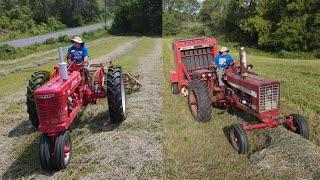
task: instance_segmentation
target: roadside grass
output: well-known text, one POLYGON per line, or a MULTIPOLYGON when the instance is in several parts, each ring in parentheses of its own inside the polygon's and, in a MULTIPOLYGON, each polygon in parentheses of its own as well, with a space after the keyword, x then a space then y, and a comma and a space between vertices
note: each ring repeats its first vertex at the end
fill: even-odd
MULTIPOLYGON (((62 39, 61 40, 49 39, 43 43, 39 43, 25 47, 21 48, 14 48, 10 46, 5 46, 7 45, 0 46, 0 61, 10 60, 13 59, 26 56, 35 52, 39 52, 57 48, 62 46, 66 46, 70 44, 70 43, 69 39, 72 38, 65 35, 64 35, 62 39)), ((83 38, 86 42, 101 38, 110 36, 108 30, 104 29, 101 29, 93 31, 86 33, 84 33, 77 36, 79 36, 83 38)))
MULTIPOLYGON (((169 73, 174 69, 171 45, 172 39, 166 38, 164 42, 163 54, 164 58, 164 80, 163 84, 164 88, 163 124, 164 140, 164 163, 165 173, 168 179, 186 179, 210 178, 217 179, 242 179, 253 178, 257 179, 288 178, 291 176, 285 175, 276 176, 268 172, 259 171, 248 159, 250 155, 238 155, 229 143, 226 134, 231 125, 240 121, 240 119, 227 113, 219 109, 213 109, 211 121, 203 123, 196 122, 192 117, 187 104, 187 99, 178 95, 173 95, 170 90, 169 73)), ((253 64, 255 72, 261 76, 280 80, 281 86, 281 110, 283 114, 298 113, 305 115, 308 118, 311 132, 311 141, 319 146, 319 134, 320 130, 317 124, 319 121, 319 92, 320 88, 317 76, 320 64, 316 61, 283 60, 248 54, 249 64, 253 64)), ((248 133, 250 143, 251 153, 261 150, 265 144, 264 131, 248 133)), ((237 52, 232 50, 234 57, 238 57, 237 52)))
MULTIPOLYGON (((107 111, 107 102, 103 100, 97 105, 90 105, 82 110, 79 115, 73 123, 70 129, 72 133, 72 143, 74 149, 70 166, 60 174, 58 176, 63 179, 67 179, 71 176, 75 179, 82 177, 95 171, 100 162, 96 160, 91 160, 89 155, 94 150, 90 145, 83 144, 83 140, 90 134, 105 131, 118 130, 116 131, 127 130, 134 130, 139 129, 139 127, 133 126, 127 126, 117 129, 118 125, 114 125, 108 124, 108 118, 106 118, 107 113, 98 114, 96 113, 97 109, 105 108, 107 111)), ((52 176, 54 173, 48 173, 41 170, 38 157, 38 141, 41 135, 37 132, 26 135, 25 140, 17 142, 12 149, 11 156, 16 160, 10 168, 6 170, 6 175, 14 178, 31 177, 41 174, 47 176, 52 176), (32 161, 25 162, 29 157, 32 157, 32 161), (19 174, 14 172, 19 169, 19 174)), ((138 42, 137 46, 125 55, 119 57, 116 64, 122 66, 125 72, 137 73, 139 60, 151 51, 154 40, 151 38, 144 38, 138 42)), ((96 51, 92 49, 90 54, 95 54, 94 57, 96 58, 104 53, 116 48, 115 44, 107 43, 105 45, 96 51)), ((132 36, 127 38, 123 38, 122 43, 132 40, 132 36)), ((7 112, 15 112, 9 108, 8 108, 7 112)), ((120 41, 118 45, 121 45, 120 41)), ((13 108, 16 106, 10 106, 13 108)))

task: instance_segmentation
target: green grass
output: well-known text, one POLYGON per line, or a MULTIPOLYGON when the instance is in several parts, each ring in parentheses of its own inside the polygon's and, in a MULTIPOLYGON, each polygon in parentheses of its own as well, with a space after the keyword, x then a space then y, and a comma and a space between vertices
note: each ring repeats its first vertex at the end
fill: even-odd
MULTIPOLYGON (((261 172, 249 162, 247 155, 238 155, 233 149, 229 143, 225 135, 229 126, 237 122, 237 118, 227 113, 222 110, 214 109, 212 113, 212 120, 205 123, 196 122, 192 117, 189 111, 186 98, 172 94, 170 90, 169 73, 174 69, 171 45, 172 39, 164 39, 164 75, 164 106, 163 110, 164 118, 163 124, 164 142, 165 173, 168 179, 200 178, 219 179, 245 179, 249 178, 262 179, 270 179, 272 175, 265 172, 261 172)), ((259 56, 251 54, 248 56, 249 64, 253 64, 255 68, 255 72, 264 77, 278 79, 281 84, 281 109, 284 114, 295 113, 300 113, 306 116, 309 120, 311 135, 311 141, 319 146, 320 143, 318 121, 320 113, 319 98, 320 83, 318 70, 320 67, 320 63, 316 61, 300 61, 284 60, 259 56)), ((249 139, 252 151, 259 150, 263 144, 262 132, 249 133, 249 139)), ((233 56, 238 57, 237 52, 232 50, 233 56)), ((277 178, 289 178, 285 176, 277 178)))

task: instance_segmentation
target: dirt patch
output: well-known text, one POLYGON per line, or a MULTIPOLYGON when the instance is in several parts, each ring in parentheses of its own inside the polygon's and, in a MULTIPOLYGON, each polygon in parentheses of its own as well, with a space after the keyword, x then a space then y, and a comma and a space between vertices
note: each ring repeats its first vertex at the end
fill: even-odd
POLYGON ((267 129, 265 133, 267 142, 267 147, 250 155, 249 160, 258 167, 260 171, 266 172, 275 177, 293 177, 299 179, 320 179, 320 151, 319 147, 306 140, 298 135, 288 131, 283 128, 278 128, 274 129, 267 129))

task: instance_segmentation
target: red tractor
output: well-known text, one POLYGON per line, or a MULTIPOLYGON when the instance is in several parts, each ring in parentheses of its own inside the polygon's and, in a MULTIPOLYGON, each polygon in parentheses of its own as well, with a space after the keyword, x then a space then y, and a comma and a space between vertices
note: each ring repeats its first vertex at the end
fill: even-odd
POLYGON ((64 62, 62 50, 60 47, 60 61, 59 65, 54 67, 53 73, 42 71, 36 72, 32 75, 27 88, 27 109, 31 123, 42 133, 39 144, 39 157, 42 168, 45 170, 57 169, 58 170, 66 168, 70 161, 72 153, 72 146, 70 134, 68 128, 77 116, 82 107, 92 103, 97 103, 98 99, 108 98, 109 113, 111 121, 117 123, 123 121, 126 117, 126 101, 123 74, 120 67, 113 67, 111 62, 107 65, 97 64, 92 64, 86 68, 86 64, 76 64, 74 61, 68 64, 64 62))
POLYGON ((240 51, 240 63, 236 63, 225 70, 223 78, 224 85, 219 87, 218 83, 217 70, 212 58, 218 54, 216 38, 198 37, 196 38, 174 40, 172 48, 174 56, 175 70, 170 73, 170 78, 172 93, 177 94, 181 94, 188 97, 188 104, 192 115, 196 120, 201 122, 211 120, 212 106, 221 107, 231 110, 240 110, 248 113, 257 119, 257 122, 251 123, 245 122, 241 124, 235 124, 230 128, 229 137, 230 142, 234 149, 240 154, 244 154, 248 153, 249 149, 248 139, 246 133, 250 131, 266 128, 272 128, 283 125, 290 130, 298 134, 307 139, 309 138, 309 128, 307 120, 303 116, 296 114, 292 114, 278 119, 280 104, 280 85, 279 81, 266 79, 257 76, 249 71, 254 66, 246 64, 246 54, 243 47, 240 51))

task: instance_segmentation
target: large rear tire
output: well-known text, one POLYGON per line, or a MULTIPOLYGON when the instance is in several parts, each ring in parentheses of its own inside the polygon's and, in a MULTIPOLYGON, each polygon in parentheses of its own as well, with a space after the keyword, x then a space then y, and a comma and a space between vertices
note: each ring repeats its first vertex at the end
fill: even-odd
POLYGON ((31 77, 29 81, 29 83, 27 87, 27 94, 26 92, 27 100, 26 102, 27 106, 27 111, 29 115, 29 119, 31 122, 33 126, 37 128, 39 125, 39 121, 36 106, 34 98, 34 91, 38 88, 40 87, 47 82, 50 78, 50 73, 46 71, 37 71, 39 72, 35 72, 31 77))
POLYGON ((119 123, 126 119, 126 98, 124 82, 123 75, 122 71, 120 67, 114 67, 108 69, 108 73, 106 78, 105 79, 106 83, 105 84, 105 89, 107 89, 107 97, 108 101, 109 109, 110 120, 115 123, 119 123))
POLYGON ((189 108, 191 112, 191 113, 196 120, 200 122, 208 121, 211 119, 212 105, 211 96, 208 87, 202 82, 198 80, 193 80, 190 84, 188 88, 189 92, 188 101, 189 108))

